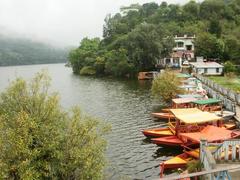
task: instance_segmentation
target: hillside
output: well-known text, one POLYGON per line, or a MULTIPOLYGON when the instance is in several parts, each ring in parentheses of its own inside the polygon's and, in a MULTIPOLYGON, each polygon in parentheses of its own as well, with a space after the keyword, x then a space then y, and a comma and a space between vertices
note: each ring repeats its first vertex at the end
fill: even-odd
POLYGON ((240 65, 240 0, 206 0, 200 3, 193 0, 184 5, 174 4, 169 4, 165 2, 158 4, 153 2, 141 5, 135 4, 128 7, 122 7, 119 13, 112 15, 108 15, 105 20, 103 31, 103 39, 99 41, 95 39, 83 39, 80 46, 76 49, 70 52, 69 60, 75 73, 79 73, 82 69, 83 75, 87 70, 93 74, 108 74, 116 76, 124 76, 134 72, 153 70, 157 60, 167 56, 174 46, 173 37, 176 35, 180 36, 185 34, 190 35, 196 35, 195 48, 196 46, 196 55, 208 58, 220 59, 221 61, 225 61, 229 60, 240 65))
POLYGON ((67 50, 62 49, 58 49, 42 43, 32 41, 32 40, 17 38, 12 38, 1 35, 0 36, 0 66, 17 65, 38 64, 51 63, 55 63, 66 62, 67 56, 67 50))

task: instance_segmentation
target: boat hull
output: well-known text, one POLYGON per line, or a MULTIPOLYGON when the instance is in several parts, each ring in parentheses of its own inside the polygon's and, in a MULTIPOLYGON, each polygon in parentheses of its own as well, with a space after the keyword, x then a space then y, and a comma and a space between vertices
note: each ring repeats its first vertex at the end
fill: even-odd
POLYGON ((172 131, 168 128, 154 128, 156 129, 151 129, 143 130, 142 132, 145 136, 150 138, 155 137, 161 137, 170 136, 174 135, 172 131))
POLYGON ((157 144, 155 145, 166 146, 180 146, 184 144, 185 143, 176 136, 174 134, 173 136, 169 136, 165 137, 155 138, 151 139, 152 143, 157 144))
POLYGON ((163 119, 170 119, 168 118, 173 119, 176 117, 172 114, 167 112, 162 112, 164 113, 151 113, 152 116, 156 118, 163 119))

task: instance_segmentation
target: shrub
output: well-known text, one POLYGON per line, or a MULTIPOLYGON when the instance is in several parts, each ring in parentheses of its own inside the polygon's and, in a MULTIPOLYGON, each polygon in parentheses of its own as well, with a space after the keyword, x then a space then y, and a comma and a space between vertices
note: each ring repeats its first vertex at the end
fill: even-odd
POLYGON ((34 79, 29 83, 22 79, 18 79, 9 86, 6 91, 1 94, 0 99, 0 179, 101 179, 105 162, 104 155, 106 147, 106 142, 103 137, 107 130, 107 126, 96 119, 82 113, 79 108, 75 107, 70 112, 66 112, 61 108, 58 95, 55 93, 49 93, 49 76, 43 73, 38 73, 34 79))
POLYGON ((226 61, 224 64, 224 72, 227 73, 236 73, 237 69, 235 65, 230 61, 226 61))
POLYGON ((174 72, 166 70, 166 71, 160 74, 157 78, 153 80, 153 82, 151 90, 152 94, 156 99, 160 100, 164 100, 165 102, 169 102, 172 98, 176 97, 176 95, 184 92, 185 91, 178 87, 181 85, 180 77, 179 79, 174 72))
POLYGON ((91 75, 89 76, 94 75, 96 74, 96 71, 93 67, 89 66, 84 66, 80 71, 80 75, 91 75))

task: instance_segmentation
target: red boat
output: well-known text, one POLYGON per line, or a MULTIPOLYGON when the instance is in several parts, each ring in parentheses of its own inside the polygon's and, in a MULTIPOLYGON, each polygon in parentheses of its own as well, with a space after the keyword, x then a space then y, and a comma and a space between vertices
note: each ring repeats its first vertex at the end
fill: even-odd
MULTIPOLYGON (((185 144, 185 143, 189 145, 193 144, 195 143, 191 143, 183 142, 183 139, 178 136, 182 133, 186 133, 199 132, 203 129, 208 125, 213 125, 217 126, 222 127, 222 118, 215 115, 215 114, 207 112, 204 112, 196 108, 189 108, 185 109, 171 109, 171 111, 175 117, 176 121, 172 123, 169 120, 169 128, 173 131, 174 135, 166 137, 154 138, 153 137, 152 142, 158 145, 173 146, 179 146, 185 144)), ((220 128, 220 129, 225 130, 224 128, 220 128)))
POLYGON ((221 142, 228 139, 232 139, 240 136, 240 132, 239 131, 235 131, 229 130, 223 128, 210 125, 207 126, 199 132, 183 133, 179 133, 178 135, 166 137, 156 138, 151 139, 153 143, 158 144, 156 145, 171 146, 182 146, 182 145, 186 146, 190 146, 199 144, 201 139, 204 138, 209 142, 221 142))
POLYGON ((184 144, 184 142, 176 136, 174 135, 172 136, 163 137, 157 138, 152 138, 151 141, 152 143, 163 146, 180 146, 184 144))
POLYGON ((163 137, 176 135, 176 132, 197 132, 199 131, 207 125, 210 124, 227 129, 234 129, 236 126, 235 122, 230 122, 230 121, 223 124, 222 122, 222 118, 217 116, 214 114, 205 112, 204 114, 201 110, 200 110, 196 108, 189 108, 187 109, 170 109, 170 111, 173 110, 174 113, 172 115, 177 119, 173 121, 172 122, 170 118, 168 124, 167 122, 168 127, 166 128, 161 128, 147 129, 142 131, 143 134, 147 137, 155 137, 155 138, 159 137, 163 137), (186 122, 182 122, 175 117, 175 115, 179 117, 179 114, 181 118, 182 116, 181 115, 186 116, 182 118, 185 118, 187 121, 187 115, 189 115, 191 120, 191 113, 193 117, 194 115, 195 121, 186 122), (205 120, 201 118, 205 118, 206 123, 201 123, 205 120), (176 122, 178 122, 178 126, 177 127, 176 122))

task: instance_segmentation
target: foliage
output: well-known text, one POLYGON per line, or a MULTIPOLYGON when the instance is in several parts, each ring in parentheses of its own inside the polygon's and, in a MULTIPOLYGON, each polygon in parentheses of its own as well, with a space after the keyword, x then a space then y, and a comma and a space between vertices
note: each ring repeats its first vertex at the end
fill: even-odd
POLYGON ((231 62, 230 61, 226 61, 224 64, 224 72, 227 73, 231 73, 229 72, 235 73, 237 70, 235 65, 231 62))
POLYGON ((89 66, 84 66, 80 71, 80 75, 95 75, 96 73, 95 69, 93 67, 89 66))
POLYGON ((220 40, 214 35, 207 33, 201 33, 197 38, 195 43, 196 47, 196 54, 200 56, 203 56, 207 58, 216 58, 220 59, 223 57, 224 47, 224 43, 220 40))
POLYGON ((49 76, 44 73, 38 73, 33 80, 29 83, 20 78, 10 84, 7 90, 1 94, 0 101, 0 147, 1 151, 0 160, 0 178, 3 179, 101 179, 104 165, 105 164, 104 155, 106 147, 106 142, 103 135, 107 132, 107 126, 96 119, 82 113, 79 108, 75 107, 71 112, 66 112, 61 108, 58 95, 55 93, 49 93, 49 84, 50 86, 49 76))
POLYGON ((172 71, 170 71, 166 70, 166 71, 160 74, 157 78, 153 80, 151 91, 153 96, 158 100, 164 99, 163 100, 167 102, 168 102, 178 94, 184 93, 183 92, 183 90, 179 87, 181 84, 180 78, 178 78, 176 74, 172 71))
POLYGON ((68 51, 67 49, 55 48, 45 44, 36 42, 30 40, 17 38, 8 38, 10 37, 0 35, 0 66, 19 65, 34 64, 55 63, 66 62, 67 60, 67 55, 68 51))
POLYGON ((201 171, 201 164, 200 160, 191 160, 193 161, 189 161, 187 164, 187 169, 189 173, 192 173, 201 171))

